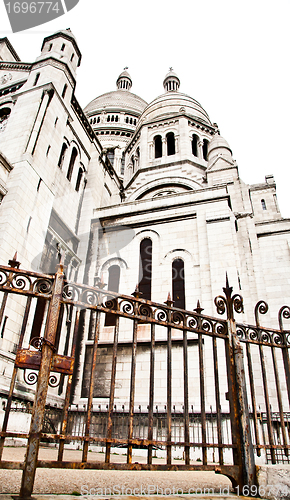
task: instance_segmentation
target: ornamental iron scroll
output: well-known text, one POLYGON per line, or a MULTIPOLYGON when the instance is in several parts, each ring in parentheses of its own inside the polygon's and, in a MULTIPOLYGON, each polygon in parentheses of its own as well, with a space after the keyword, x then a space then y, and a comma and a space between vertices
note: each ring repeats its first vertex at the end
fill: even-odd
POLYGON ((54 278, 50 276, 37 273, 30 271, 25 271, 18 269, 19 263, 14 259, 8 263, 13 265, 11 267, 1 266, 0 273, 0 286, 3 292, 19 292, 25 295, 41 296, 47 299, 50 298, 53 288, 54 278))
POLYGON ((288 306, 284 306, 280 308, 278 315, 279 327, 284 337, 284 341, 286 346, 290 346, 290 331, 284 329, 283 320, 284 319, 290 319, 290 307, 288 306))
POLYGON ((214 302, 216 306, 218 314, 223 314, 227 311, 227 320, 234 320, 234 311, 238 313, 243 313, 243 300, 242 296, 238 294, 232 295, 233 287, 230 287, 229 285, 227 273, 226 274, 226 287, 222 287, 226 297, 220 295, 215 298, 214 302))
POLYGON ((256 326, 259 327, 260 327, 259 314, 266 314, 268 311, 268 305, 265 301, 261 300, 256 304, 254 312, 255 316, 256 326))
MULTIPOLYGON (((27 385, 34 385, 38 382, 39 372, 37 371, 33 371, 25 369, 24 368, 24 372, 23 376, 24 380, 27 385)), ((57 388, 60 383, 61 378, 56 376, 55 374, 51 374, 49 377, 48 385, 53 388, 57 388)))

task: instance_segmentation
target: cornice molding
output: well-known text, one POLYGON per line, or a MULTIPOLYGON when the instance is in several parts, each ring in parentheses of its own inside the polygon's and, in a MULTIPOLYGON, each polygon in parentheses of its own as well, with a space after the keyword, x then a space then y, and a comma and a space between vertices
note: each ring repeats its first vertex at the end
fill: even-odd
POLYGON ((4 69, 18 71, 30 71, 34 63, 11 62, 0 62, 0 69, 4 69))

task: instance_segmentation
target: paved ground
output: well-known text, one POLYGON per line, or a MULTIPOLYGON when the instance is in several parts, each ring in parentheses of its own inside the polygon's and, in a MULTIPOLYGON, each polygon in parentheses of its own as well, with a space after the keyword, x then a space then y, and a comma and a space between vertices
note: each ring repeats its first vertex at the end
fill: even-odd
MULTIPOLYGON (((231 481, 224 476, 210 472, 188 471, 122 471, 43 469, 37 469, 33 495, 37 495, 37 500, 44 500, 41 494, 49 495, 82 495, 100 497, 108 497, 109 493, 114 494, 114 500, 118 499, 118 495, 122 495, 122 500, 124 500, 124 496, 137 495, 142 495, 142 500, 148 495, 165 495, 167 500, 173 495, 178 494, 179 498, 184 494, 199 494, 199 498, 205 493, 209 499, 208 493, 213 493, 220 498, 225 497, 229 500, 229 495, 231 491, 231 481)), ((0 494, 17 494, 20 490, 22 471, 0 469, 0 494)), ((4 449, 3 460, 23 461, 25 448, 12 448, 8 447, 4 449)), ((56 449, 40 448, 39 459, 56 460, 56 449)), ((64 460, 80 460, 81 452, 70 450, 66 450, 64 460)), ((102 454, 91 452, 89 461, 99 461, 103 459, 102 454)), ((125 461, 126 456, 118 455, 116 461, 125 461)), ((10 500, 10 496, 0 495, 0 500, 10 500)), ((57 496, 57 500, 61 500, 61 496, 57 496)), ((48 500, 47 495, 44 499, 48 500)))

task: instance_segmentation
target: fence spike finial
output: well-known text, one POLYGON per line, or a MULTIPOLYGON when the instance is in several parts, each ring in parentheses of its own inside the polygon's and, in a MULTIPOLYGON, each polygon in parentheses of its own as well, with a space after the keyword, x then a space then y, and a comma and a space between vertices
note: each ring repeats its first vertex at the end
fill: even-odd
POLYGON ((135 290, 131 295, 135 297, 135 298, 139 298, 140 296, 141 294, 142 296, 142 292, 139 291, 139 285, 137 284, 135 288, 135 290))
POLYGON ((17 259, 17 250, 14 255, 13 259, 8 261, 8 265, 13 268, 19 268, 20 264, 19 260, 18 262, 17 259))
POLYGON ((201 314, 201 313, 204 309, 201 307, 199 299, 197 302, 197 306, 194 310, 194 312, 199 313, 197 314, 201 314))
POLYGON ((172 306, 174 302, 171 298, 171 295, 169 291, 167 298, 168 299, 164 302, 167 306, 172 307, 172 306))

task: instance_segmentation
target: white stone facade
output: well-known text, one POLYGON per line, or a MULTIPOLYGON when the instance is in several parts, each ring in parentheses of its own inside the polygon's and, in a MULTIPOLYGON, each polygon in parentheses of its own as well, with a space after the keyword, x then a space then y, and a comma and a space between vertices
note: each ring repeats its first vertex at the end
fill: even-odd
MULTIPOLYGON (((277 203, 274 177, 270 175, 259 185, 246 185, 240 178, 238 168, 228 144, 220 135, 218 128, 198 102, 186 94, 179 93, 179 78, 170 70, 164 81, 165 92, 149 104, 131 92, 132 79, 125 68, 117 80, 117 90, 98 97, 82 110, 74 95, 77 68, 81 60, 81 54, 74 36, 67 29, 45 38, 40 55, 34 63, 21 63, 14 49, 6 38, 0 40, 0 195, 0 218, 1 264, 5 266, 17 250, 22 269, 53 273, 60 254, 64 255, 66 272, 68 279, 93 285, 98 278, 109 284, 110 268, 117 265, 120 269, 118 292, 130 295, 140 280, 140 245, 145 239, 152 244, 151 299, 162 304, 170 293, 174 300, 172 269, 174 261, 183 262, 184 269, 183 281, 185 308, 193 311, 199 299, 206 315, 216 315, 213 299, 222 292, 227 271, 231 286, 244 297, 244 312, 238 321, 254 323, 253 307, 260 298, 269 303, 270 311, 266 321, 269 326, 277 327, 277 312, 282 305, 290 303, 290 221, 282 218, 277 203)), ((19 319, 23 313, 23 301, 14 299, 9 305, 5 325, 0 325, 0 372, 4 396, 7 392, 19 331, 19 319)), ((130 375, 128 364, 131 333, 125 326, 120 340, 128 343, 121 354, 117 370, 118 382, 116 396, 120 403, 127 398, 130 375)), ((137 372, 141 374, 137 381, 138 402, 146 404, 148 393, 148 353, 145 349, 138 357, 137 372)), ((160 346, 156 354, 157 402, 162 404, 166 382, 164 375, 164 350, 160 346)), ((80 347, 79 381, 74 402, 82 403, 82 382, 86 351, 92 342, 84 338, 80 347)), ((175 347, 173 398, 181 404, 179 374, 182 368, 181 352, 175 347)), ((112 343, 114 327, 103 325, 100 341, 112 343)), ((99 359, 101 373, 106 374, 106 347, 99 359)), ((144 325, 139 328, 139 339, 149 340, 149 329, 144 325)), ((106 375, 103 375, 103 390, 95 401, 107 398, 106 375)), ((54 393, 54 401, 61 402, 64 395, 54 393)), ((210 400, 212 387, 208 386, 206 399, 210 400)), ((193 383, 190 398, 197 398, 193 383)), ((212 355, 208 345, 205 357, 212 355)))

